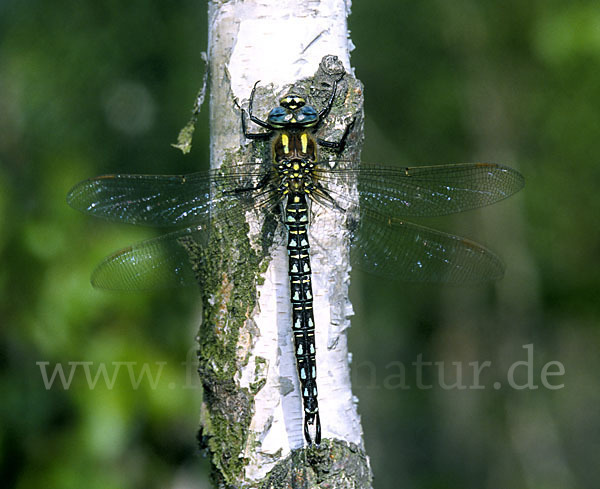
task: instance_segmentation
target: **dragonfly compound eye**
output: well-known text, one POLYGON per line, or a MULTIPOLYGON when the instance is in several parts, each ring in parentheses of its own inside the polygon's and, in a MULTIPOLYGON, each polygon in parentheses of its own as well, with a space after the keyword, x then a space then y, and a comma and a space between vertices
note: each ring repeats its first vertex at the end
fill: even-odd
POLYGON ((303 107, 297 112, 296 117, 297 122, 305 126, 315 125, 318 122, 319 118, 318 114, 315 108, 309 105, 303 107))
POLYGON ((274 107, 270 112, 268 116, 268 123, 275 127, 282 127, 286 125, 291 117, 291 114, 283 107, 274 107))

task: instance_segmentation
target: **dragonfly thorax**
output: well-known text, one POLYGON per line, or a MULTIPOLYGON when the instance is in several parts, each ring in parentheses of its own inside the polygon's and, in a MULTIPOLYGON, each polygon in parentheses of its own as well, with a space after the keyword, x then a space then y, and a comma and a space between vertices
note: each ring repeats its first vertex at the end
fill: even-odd
POLYGON ((280 190, 285 194, 291 193, 296 194, 301 193, 310 194, 314 186, 313 179, 314 164, 312 161, 300 160, 295 159, 290 161, 283 162, 276 166, 278 175, 281 179, 280 190))
POLYGON ((313 136, 305 131, 281 131, 275 137, 273 144, 273 162, 278 175, 281 179, 281 184, 280 188, 286 193, 310 193, 313 187, 313 173, 315 169, 315 164, 317 156, 317 145, 313 136))
POLYGON ((273 141, 272 147, 273 159, 275 166, 282 164, 293 163, 295 161, 301 161, 314 163, 317 159, 317 144, 313 136, 305 131, 291 131, 281 131, 277 133, 273 141))

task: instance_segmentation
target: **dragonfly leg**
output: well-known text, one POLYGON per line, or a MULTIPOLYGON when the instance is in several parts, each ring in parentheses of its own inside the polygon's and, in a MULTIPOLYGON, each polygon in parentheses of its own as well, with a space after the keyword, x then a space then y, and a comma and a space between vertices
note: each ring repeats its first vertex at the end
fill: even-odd
MULTIPOLYGON (((241 108, 241 112, 242 128, 244 135, 247 139, 260 140, 264 140, 269 139, 272 135, 271 131, 267 132, 259 133, 250 133, 247 128, 246 113, 245 109, 241 108)), ((251 117, 250 115, 252 121, 257 122, 251 117)))
MULTIPOLYGON (((257 117, 253 113, 253 104, 256 88, 259 82, 258 80, 254 85, 250 96, 248 110, 248 114, 251 121, 258 125, 271 131, 274 129, 267 121, 264 121, 257 117)), ((246 111, 242 110, 242 123, 245 136, 250 139, 265 139, 271 136, 271 133, 249 133, 247 130, 247 125, 245 117, 245 112, 246 111)))
POLYGON ((344 133, 339 141, 328 141, 317 137, 317 143, 321 146, 331 149, 337 153, 341 153, 344 149, 346 144, 347 138, 355 123, 356 117, 346 126, 344 133))
POLYGON ((323 186, 318 183, 312 183, 305 188, 312 198, 320 204, 333 210, 344 213, 347 211, 338 205, 335 200, 323 186))
POLYGON ((338 80, 335 80, 333 84, 333 89, 327 104, 320 112, 318 118, 320 124, 323 120, 329 113, 333 105, 335 98, 337 87, 338 80))

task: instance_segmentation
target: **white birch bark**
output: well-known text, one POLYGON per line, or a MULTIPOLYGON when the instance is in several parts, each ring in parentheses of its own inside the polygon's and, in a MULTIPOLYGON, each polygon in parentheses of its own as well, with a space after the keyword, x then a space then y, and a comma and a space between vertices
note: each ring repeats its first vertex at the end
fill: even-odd
MULTIPOLYGON (((233 103, 234 97, 245 107, 253 85, 258 80, 280 97, 293 82, 314 75, 324 55, 337 55, 347 73, 352 73, 349 59, 350 43, 346 21, 351 1, 335 0, 253 0, 251 1, 211 2, 209 12, 209 48, 211 131, 211 166, 215 168, 232 153, 248 143, 241 132, 240 115, 233 103)), ((278 465, 295 450, 305 448, 303 432, 303 413, 293 347, 287 254, 283 240, 276 237, 262 285, 257 287, 257 301, 246 322, 246 333, 240 334, 237 347, 241 368, 234 378, 238 388, 251 390, 257 383, 263 386, 255 393, 247 440, 243 441, 243 452, 230 455, 243 458, 243 471, 232 480, 230 473, 221 480, 236 487, 256 486, 269 479, 271 484, 278 465)), ((344 216, 313 203, 310 231, 311 255, 317 354, 317 380, 323 437, 322 450, 331 450, 331 440, 360 454, 355 469, 346 469, 348 477, 361 478, 361 482, 352 481, 336 487, 370 487, 370 471, 362 440, 362 429, 351 389, 346 334, 352 310, 348 295, 350 265, 344 216)), ((267 105, 256 97, 254 114, 265 120, 269 108, 278 104, 278 98, 272 98, 267 105)), ((349 120, 335 120, 338 139, 349 120)), ((361 104, 355 129, 362 131, 362 108, 361 104)), ((284 481, 271 487, 288 487, 284 481)), ((209 409, 202 414, 205 420, 210 416, 209 409)), ((251 132, 264 130, 252 125, 251 132)), ((208 422, 207 434, 214 437, 208 422)))

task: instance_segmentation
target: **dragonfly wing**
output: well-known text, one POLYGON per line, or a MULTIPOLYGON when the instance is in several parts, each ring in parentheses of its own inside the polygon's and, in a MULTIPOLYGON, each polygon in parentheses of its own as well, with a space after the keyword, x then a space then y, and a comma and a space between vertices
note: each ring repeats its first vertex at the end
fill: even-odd
POLYGON ((496 164, 474 163, 406 168, 399 168, 365 165, 352 169, 352 163, 347 161, 339 161, 334 168, 318 168, 318 181, 324 184, 340 207, 347 208, 357 205, 356 198, 343 191, 353 181, 357 182, 359 202, 361 208, 369 209, 381 214, 397 217, 422 217, 446 215, 484 206, 503 200, 521 189, 524 184, 523 176, 514 169, 496 164))
POLYGON ((97 217, 113 221, 154 226, 184 226, 207 221, 209 216, 218 209, 224 219, 232 208, 241 206, 247 209, 262 205, 265 200, 260 188, 254 189, 266 173, 256 170, 256 166, 243 165, 226 175, 218 171, 182 175, 106 175, 86 180, 76 185, 68 194, 67 201, 74 208, 97 217), (252 202, 252 198, 257 193, 261 203, 252 202))
POLYGON ((177 176, 141 175, 105 175, 80 182, 68 194, 67 201, 72 207, 97 217, 113 221, 159 226, 190 223, 201 219, 206 212, 209 199, 210 182, 208 178, 177 176))
POLYGON ((493 252, 470 240, 397 219, 390 219, 369 211, 363 210, 353 237, 353 259, 357 266, 367 271, 404 281, 421 282, 440 282, 460 284, 477 283, 501 279, 504 272, 504 264, 493 252))
POLYGON ((123 249, 106 258, 97 266, 92 275, 92 285, 97 288, 116 290, 145 290, 167 288, 188 285, 198 284, 192 266, 192 259, 201 260, 201 248, 205 238, 205 231, 199 227, 191 227, 141 242, 123 249))

